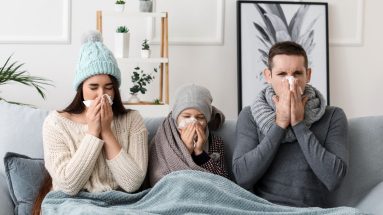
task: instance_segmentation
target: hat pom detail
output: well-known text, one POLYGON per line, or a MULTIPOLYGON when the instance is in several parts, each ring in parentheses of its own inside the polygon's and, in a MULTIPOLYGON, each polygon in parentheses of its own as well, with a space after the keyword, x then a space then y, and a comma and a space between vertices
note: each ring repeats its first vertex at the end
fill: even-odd
POLYGON ((97 31, 93 30, 92 30, 90 31, 89 31, 82 36, 82 44, 84 44, 88 42, 102 42, 103 40, 101 33, 97 31))

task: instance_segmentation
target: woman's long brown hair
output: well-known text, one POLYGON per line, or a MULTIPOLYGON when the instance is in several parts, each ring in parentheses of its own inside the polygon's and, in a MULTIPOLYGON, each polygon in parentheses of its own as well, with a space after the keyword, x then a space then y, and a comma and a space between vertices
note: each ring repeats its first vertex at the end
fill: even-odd
MULTIPOLYGON (((39 215, 41 211, 41 205, 43 200, 48 193, 52 187, 52 179, 48 173, 41 186, 38 195, 35 200, 33 206, 32 211, 32 215, 39 215)), ((125 108, 122 102, 120 92, 119 92, 117 79, 113 76, 109 75, 110 79, 112 80, 114 91, 114 95, 112 109, 114 117, 117 117, 123 115, 129 111, 129 110, 125 108)), ((66 112, 74 114, 79 114, 83 112, 86 108, 82 101, 83 101, 83 83, 81 83, 78 88, 75 96, 72 102, 63 110, 60 112, 66 112)))

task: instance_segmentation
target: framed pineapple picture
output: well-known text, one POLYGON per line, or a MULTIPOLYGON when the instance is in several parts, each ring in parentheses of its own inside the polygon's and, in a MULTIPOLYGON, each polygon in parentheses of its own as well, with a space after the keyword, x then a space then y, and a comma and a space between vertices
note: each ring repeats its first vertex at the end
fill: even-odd
POLYGON ((312 71, 310 84, 319 90, 323 95, 329 105, 329 63, 328 40, 328 8, 327 3, 271 1, 237 1, 237 38, 238 44, 237 48, 238 64, 238 112, 244 107, 252 104, 261 90, 266 87, 266 82, 263 76, 263 72, 267 65, 268 53, 271 46, 277 42, 288 41, 293 41, 301 45, 307 53, 309 66, 312 71))

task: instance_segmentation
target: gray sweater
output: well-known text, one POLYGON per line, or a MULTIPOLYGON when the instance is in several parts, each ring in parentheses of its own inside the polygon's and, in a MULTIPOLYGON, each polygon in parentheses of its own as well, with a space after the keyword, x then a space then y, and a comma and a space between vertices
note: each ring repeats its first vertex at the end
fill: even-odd
POLYGON ((295 142, 285 143, 281 143, 284 137, 286 130, 274 124, 265 136, 261 133, 251 113, 250 107, 245 107, 240 114, 237 123, 236 137, 237 145, 234 152, 233 159, 233 172, 237 182, 240 186, 253 192, 257 195, 271 202, 284 205, 303 207, 313 206, 326 207, 326 195, 338 186, 346 173, 348 164, 347 119, 342 109, 334 107, 327 107, 325 113, 320 120, 316 122, 309 128, 302 122, 292 127, 294 133, 297 139, 295 142))

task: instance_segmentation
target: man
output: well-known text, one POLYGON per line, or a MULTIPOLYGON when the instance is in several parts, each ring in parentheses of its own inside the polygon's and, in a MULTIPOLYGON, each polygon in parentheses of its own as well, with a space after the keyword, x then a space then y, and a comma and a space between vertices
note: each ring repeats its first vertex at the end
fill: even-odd
POLYGON ((236 136, 237 144, 233 157, 233 171, 238 184, 265 199, 277 204, 302 207, 316 206, 321 207, 326 207, 326 194, 336 188, 346 174, 348 163, 347 128, 347 119, 344 113, 340 108, 327 106, 323 97, 320 92, 308 84, 311 77, 311 70, 308 66, 307 55, 301 46, 293 42, 282 42, 276 44, 270 49, 268 57, 268 66, 263 73, 268 85, 258 96, 252 105, 243 109, 238 118, 236 136))

